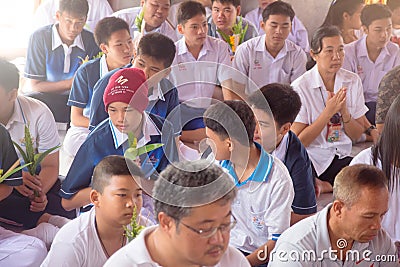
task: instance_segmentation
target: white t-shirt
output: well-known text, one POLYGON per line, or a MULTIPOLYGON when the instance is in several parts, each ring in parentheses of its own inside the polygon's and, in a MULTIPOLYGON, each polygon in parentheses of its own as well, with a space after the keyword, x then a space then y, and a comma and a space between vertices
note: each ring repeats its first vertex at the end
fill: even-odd
POLYGON ((227 43, 219 39, 209 36, 207 36, 197 59, 190 53, 186 45, 184 37, 176 42, 176 55, 172 65, 171 72, 168 79, 177 87, 179 99, 180 102, 188 101, 185 103, 191 107, 202 108, 207 108, 211 103, 211 99, 217 84, 228 79, 230 74, 229 66, 231 65, 229 53, 229 47, 227 43))
MULTIPOLYGON (((43 26, 54 24, 56 21, 55 15, 59 8, 59 0, 47 0, 42 2, 36 11, 33 20, 33 26, 35 30, 43 26)), ((107 0, 88 0, 89 8, 88 14, 86 22, 86 28, 93 32, 98 21, 102 19, 111 15, 113 11, 110 5, 107 0)))
MULTIPOLYGON (((383 218, 382 223, 382 227, 389 235, 393 241, 400 241, 400 196, 400 177, 396 177, 391 180, 396 182, 393 185, 393 191, 388 191, 390 192, 389 199, 389 209, 383 218)), ((355 156, 349 165, 360 164, 365 164, 374 165, 373 162, 372 148, 367 148, 355 156)), ((376 167, 382 169, 381 161, 378 159, 376 167)))
MULTIPOLYGON (((319 73, 317 65, 297 79, 292 84, 294 90, 298 92, 302 103, 300 111, 295 120, 295 122, 311 125, 320 115, 324 109, 328 96, 325 86, 319 73)), ((351 155, 352 140, 346 135, 342 124, 340 135, 340 140, 335 142, 328 142, 326 138, 328 127, 325 127, 312 143, 306 149, 311 160, 318 175, 322 174, 330 165, 335 155, 337 155, 341 158, 351 155)), ((344 69, 340 69, 336 74, 334 89, 334 93, 344 86, 348 87, 346 96, 347 100, 347 107, 353 119, 357 119, 363 116, 368 110, 364 103, 364 99, 361 80, 356 74, 344 69)))
MULTIPOLYGON (((46 105, 38 100, 28 97, 19 94, 14 104, 14 111, 5 128, 8 130, 11 136, 12 140, 19 144, 25 150, 25 144, 23 143, 25 132, 24 128, 25 124, 28 125, 32 139, 34 149, 41 153, 60 144, 60 141, 55 121, 52 113, 46 105)), ((22 158, 18 150, 16 150, 19 158, 22 158)), ((54 153, 56 150, 51 153, 54 153)))
POLYGON ((283 47, 275 58, 266 50, 265 43, 266 34, 253 38, 241 44, 236 51, 232 66, 237 70, 244 74, 246 78, 243 80, 244 76, 236 80, 240 83, 246 84, 246 94, 250 94, 261 87, 270 83, 274 83, 276 82, 289 84, 306 72, 306 67, 307 57, 304 51, 298 46, 286 39, 283 47), (247 83, 248 79, 254 82, 256 86, 247 83))
POLYGON ((69 222, 61 228, 55 237, 50 250, 46 258, 42 264, 41 267, 52 266, 74 267, 81 266, 85 266, 89 267, 98 266, 103 266, 107 260, 107 256, 105 254, 95 227, 95 209, 93 208, 88 212, 86 212, 77 218, 69 222))
POLYGON ((340 260, 335 259, 333 253, 328 253, 332 248, 329 236, 327 216, 332 204, 330 204, 313 216, 304 219, 294 225, 284 232, 278 240, 274 249, 271 253, 271 257, 268 266, 273 267, 289 266, 290 267, 340 267, 348 267, 355 266, 359 267, 384 266, 399 266, 397 262, 372 262, 367 260, 366 258, 373 260, 379 259, 380 256, 397 255, 396 249, 385 231, 381 229, 376 237, 371 242, 362 243, 355 241, 352 247, 352 251, 358 251, 359 258, 350 255, 344 263, 340 260))
POLYGON ((400 63, 400 49, 395 43, 389 42, 381 51, 375 62, 372 62, 369 58, 366 43, 366 35, 364 37, 354 42, 345 45, 345 56, 343 66, 343 68, 358 74, 362 81, 363 87, 365 102, 377 101, 378 91, 379 84, 385 74, 400 63))
MULTIPOLYGON (((133 240, 127 245, 113 254, 105 264, 104 267, 134 267, 138 266, 145 267, 161 267, 158 263, 154 262, 150 255, 145 242, 145 237, 152 232, 160 226, 153 226, 145 229, 140 233, 138 237, 133 240)), ((232 247, 228 246, 228 247, 223 256, 218 264, 214 265, 214 267, 246 267, 250 266, 248 261, 241 252, 236 249, 232 247)))

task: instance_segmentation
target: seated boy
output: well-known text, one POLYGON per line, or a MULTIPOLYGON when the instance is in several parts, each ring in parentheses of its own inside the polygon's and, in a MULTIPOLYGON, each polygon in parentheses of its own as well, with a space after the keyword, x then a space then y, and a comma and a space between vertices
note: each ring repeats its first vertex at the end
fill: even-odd
POLYGON ((264 29, 265 34, 252 39, 239 46, 236 53, 232 64, 234 68, 244 74, 244 76, 250 78, 243 81, 237 81, 247 87, 244 91, 248 94, 267 84, 276 82, 289 84, 304 73, 306 69, 307 56, 303 50, 288 39, 293 19, 295 14, 290 4, 281 1, 277 1, 268 5, 264 10, 262 14, 263 20, 260 25, 264 29))
POLYGON ((161 174, 161 178, 157 180, 153 190, 153 196, 155 200, 155 208, 159 225, 145 228, 139 236, 122 249, 118 251, 106 262, 105 267, 124 266, 139 266, 148 267, 153 266, 184 267, 206 266, 213 267, 246 267, 250 266, 245 257, 236 249, 229 245, 229 236, 231 230, 237 222, 232 214, 231 207, 237 192, 230 176, 225 173, 220 166, 205 160, 200 161, 180 162, 169 166, 161 174))
MULTIPOLYGON (((51 148, 59 145, 60 143, 56 124, 49 108, 43 103, 35 99, 18 94, 20 76, 17 67, 13 64, 4 59, 0 59, 0 93, 2 101, 0 112, 0 123, 5 126, 14 141, 26 152, 27 150, 24 139, 26 125, 29 129, 33 145, 33 153, 42 153, 51 148)), ((0 201, 0 217, 22 224, 24 228, 30 228, 35 227, 38 220, 44 212, 61 215, 72 219, 76 215, 72 212, 66 212, 61 205, 61 199, 58 194, 60 187, 60 180, 58 179, 59 169, 59 152, 57 148, 49 154, 45 156, 33 176, 27 171, 22 171, 23 182, 21 185, 15 186, 13 192, 6 198, 0 201)), ((22 156, 18 150, 18 156, 22 160, 22 156)))
POLYGON ((294 194, 293 185, 288 171, 283 163, 275 157, 270 155, 258 144, 253 142, 256 122, 252 111, 246 103, 241 101, 224 101, 210 106, 204 114, 204 119, 208 141, 213 149, 216 160, 221 160, 220 164, 232 175, 238 189, 238 195, 232 206, 232 213, 237 220, 237 225, 232 230, 230 243, 244 253, 252 266, 256 266, 266 263, 279 235, 290 226, 290 215, 294 194))
POLYGON ((95 39, 103 54, 101 58, 91 60, 80 66, 75 75, 67 104, 71 107, 71 127, 66 134, 63 147, 69 156, 74 157, 77 151, 86 138, 89 132, 89 114, 91 99, 93 92, 93 88, 98 80, 106 75, 111 70, 122 67, 129 63, 133 55, 133 44, 128 25, 124 20, 113 17, 108 17, 99 21, 94 32, 95 39))
POLYGON ((169 163, 177 160, 176 146, 174 141, 172 128, 171 124, 158 116, 150 113, 144 112, 148 104, 148 90, 144 73, 140 70, 135 68, 125 68, 117 71, 111 77, 104 93, 103 99, 109 118, 100 123, 89 135, 79 150, 63 183, 60 192, 63 207, 68 210, 85 206, 90 203, 89 194, 91 189, 90 185, 94 167, 106 156, 111 155, 123 155, 124 151, 128 148, 128 132, 137 137, 137 147, 141 147, 147 144, 159 143, 163 143, 164 146, 142 155, 140 157, 141 166, 146 178, 156 179, 158 175, 169 163))
POLYGON ((74 74, 82 62, 82 59, 87 57, 91 59, 99 53, 99 49, 94 40, 92 33, 83 29, 87 19, 88 9, 88 5, 87 0, 60 0, 59 10, 56 13, 57 23, 40 28, 32 34, 28 45, 27 56, 27 61, 25 67, 25 77, 29 79, 32 91, 31 96, 44 102, 51 110, 57 122, 69 123, 70 119, 70 109, 67 105, 68 95, 71 88, 74 74))
MULTIPOLYGON (((174 27, 176 27, 178 23, 177 20, 177 15, 176 17, 180 4, 184 1, 180 1, 172 5, 170 9, 168 19, 174 27)), ((206 11, 206 17, 210 16, 211 14, 211 0, 195 0, 203 5, 206 11)), ((185 1, 187 0, 183 0, 185 1)))
MULTIPOLYGON (((212 15, 208 19, 208 25, 209 23, 208 31, 208 35, 218 38, 222 38, 222 35, 218 32, 220 31, 229 36, 233 34, 232 28, 235 24, 239 22, 240 18, 239 16, 241 11, 240 0, 212 0, 212 15)), ((244 36, 244 41, 246 41, 259 35, 258 34, 256 27, 250 22, 244 18, 242 18, 242 25, 243 29, 248 25, 247 31, 244 36)), ((233 55, 235 51, 230 48, 231 55, 233 55)))
POLYGON ((369 111, 365 114, 367 119, 371 124, 375 124, 376 105, 379 83, 385 74, 394 67, 400 64, 400 56, 399 47, 390 41, 392 27, 391 12, 387 6, 378 4, 367 5, 362 9, 361 16, 362 27, 366 35, 362 38, 352 43, 345 45, 345 54, 343 68, 358 74, 362 81, 365 101, 369 111))
POLYGON ((135 40, 151 32, 157 32, 169 37, 174 41, 177 41, 178 39, 175 29, 171 23, 167 19, 170 10, 171 0, 144 0, 143 7, 138 7, 128 8, 120 10, 114 13, 113 16, 118 17, 126 21, 130 27, 131 31, 131 35, 135 40))
POLYGON ((94 169, 92 184, 92 188, 88 196, 94 207, 91 211, 85 213, 70 222, 61 228, 55 238, 48 255, 41 266, 80 266, 82 267, 103 266, 107 259, 119 249, 128 243, 123 227, 129 224, 135 211, 138 219, 142 205, 142 190, 140 184, 140 179, 144 177, 138 166, 132 161, 121 156, 114 155, 103 158, 94 169))
MULTIPOLYGON (((47 253, 45 244, 39 239, 10 231, 0 227, 0 266, 20 267, 33 267, 40 266, 47 253)), ((5 128, 0 124, 0 169, 2 169, 4 174, 7 172, 18 159, 18 158, 9 134, 5 128)), ((22 174, 20 170, 0 183, 0 201, 7 197, 13 192, 13 186, 22 185, 22 174)))
POLYGON ((184 142, 192 143, 196 141, 200 141, 206 137, 202 117, 206 108, 210 106, 213 96, 222 90, 217 85, 219 81, 223 84, 229 78, 227 75, 227 69, 230 64, 229 46, 223 41, 207 35, 207 31, 208 27, 205 8, 198 1, 188 1, 181 3, 177 14, 178 26, 178 32, 183 35, 183 38, 176 42, 176 54, 169 77, 172 83, 177 86, 183 125, 183 131, 180 139, 184 142))
MULTIPOLYGON (((178 91, 170 81, 164 78, 169 72, 165 69, 169 68, 174 60, 176 48, 172 40, 166 36, 158 33, 150 33, 142 37, 138 45, 137 52, 133 64, 129 64, 126 68, 133 67, 143 70, 148 81, 149 97, 149 104, 146 109, 149 112, 157 115, 172 122, 175 136, 179 135, 181 130, 180 123, 180 113, 174 111, 179 104, 178 97, 178 91)), ((89 128, 92 129, 109 116, 104 106, 103 99, 104 91, 108 83, 111 76, 118 70, 116 69, 107 74, 97 82, 93 90, 90 112, 90 123, 89 128)))
POLYGON ((280 159, 284 163, 288 170, 292 180, 295 193, 292 205, 291 220, 291 226, 300 220, 317 212, 316 196, 314 186, 314 180, 311 163, 306 150, 297 137, 290 129, 291 125, 296 117, 301 107, 301 103, 299 95, 288 85, 273 83, 263 87, 258 91, 249 96, 249 101, 255 115, 257 122, 255 137, 255 141, 260 143, 265 151, 280 159))
MULTIPOLYGON (((310 48, 309 45, 308 34, 307 30, 303 24, 296 15, 294 16, 289 34, 288 39, 303 49, 304 52, 309 53, 310 48)), ((258 31, 259 35, 264 34, 261 24, 263 20, 262 14, 264 9, 270 4, 279 0, 258 0, 259 5, 260 6, 246 13, 245 18, 251 22, 255 25, 258 31)))

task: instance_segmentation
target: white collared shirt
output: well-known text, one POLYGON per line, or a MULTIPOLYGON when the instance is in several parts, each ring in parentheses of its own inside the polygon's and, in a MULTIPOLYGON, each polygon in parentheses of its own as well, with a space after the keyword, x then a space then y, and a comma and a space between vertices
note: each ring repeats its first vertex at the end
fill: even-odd
MULTIPOLYGON (((24 137, 25 133, 25 124, 29 126, 30 133, 35 151, 41 153, 60 144, 60 142, 56 124, 53 115, 47 106, 43 103, 35 99, 21 95, 19 95, 15 101, 13 114, 5 127, 10 134, 12 139, 24 149, 25 149, 24 137)), ((20 152, 16 150, 19 158, 22 159, 20 152)), ((59 150, 56 150, 51 153, 54 153, 59 150)))
POLYGON ((286 152, 288 147, 289 132, 287 132, 282 139, 280 143, 271 154, 272 155, 276 157, 283 162, 285 161, 286 152))
POLYGON ((290 41, 286 39, 284 45, 275 58, 267 51, 265 44, 266 34, 253 38, 241 44, 237 50, 233 61, 232 66, 243 74, 241 77, 235 76, 237 81, 242 84, 246 84, 246 94, 250 94, 266 84, 277 82, 290 84, 292 82, 306 71, 306 67, 307 57, 305 53, 301 48, 290 41))
POLYGON ((110 70, 108 68, 106 60, 106 56, 107 55, 103 54, 100 60, 100 79, 106 75, 110 70))
MULTIPOLYGON (((142 126, 142 135, 143 135, 138 141, 136 146, 141 147, 145 145, 151 140, 151 136, 154 135, 161 135, 160 131, 158 129, 146 112, 142 112, 143 116, 142 120, 144 120, 144 122, 142 126)), ((117 129, 113 123, 109 120, 110 127, 113 134, 114 145, 117 150, 121 145, 123 145, 128 139, 128 135, 125 133, 123 133, 117 129)))
MULTIPOLYGON (((325 108, 325 104, 328 96, 325 86, 319 73, 317 65, 297 79, 292 84, 294 90, 298 92, 301 99, 302 105, 300 111, 295 120, 295 122, 311 125, 320 115, 325 108)), ((329 142, 326 140, 327 130, 326 126, 310 145, 306 149, 318 175, 322 174, 330 165, 335 155, 337 155, 341 158, 351 155, 352 141, 345 133, 342 124, 340 140, 336 142, 329 142)), ((347 106, 352 118, 357 119, 363 116, 368 110, 364 103, 364 99, 361 81, 357 75, 341 68, 336 74, 334 89, 334 93, 344 86, 348 87, 347 92, 347 106)))
POLYGON ((229 68, 230 64, 229 47, 227 43, 219 39, 207 36, 197 59, 190 53, 186 45, 184 36, 181 40, 176 42, 176 54, 169 77, 169 79, 176 87, 178 91, 179 101, 184 102, 191 107, 202 108, 207 108, 211 103, 211 99, 215 89, 215 86, 229 78, 229 68))
MULTIPOLYGON (((297 45, 300 46, 307 54, 310 50, 308 38, 308 33, 305 27, 301 21, 296 17, 298 16, 294 16, 292 23, 292 28, 287 39, 293 42, 297 45)), ((246 13, 245 18, 251 22, 255 25, 259 35, 260 35, 264 34, 264 30, 262 29, 260 24, 263 20, 262 15, 262 11, 264 11, 260 8, 256 8, 246 13)))
MULTIPOLYGON (((121 267, 135 266, 140 267, 162 267, 152 259, 147 247, 146 242, 146 237, 153 232, 156 231, 159 226, 150 226, 141 231, 141 233, 137 237, 124 247, 119 250, 110 257, 105 264, 104 267, 112 267, 116 266, 121 267)), ((250 265, 248 261, 241 252, 234 248, 230 246, 228 246, 221 259, 214 267, 249 267, 250 265)))
POLYGON ((63 43, 57 29, 58 23, 57 23, 52 26, 52 49, 53 51, 60 46, 62 46, 64 51, 64 73, 69 73, 70 69, 70 56, 72 52, 73 47, 77 47, 83 50, 85 50, 83 42, 80 34, 75 38, 73 43, 69 47, 67 44, 63 43))
POLYGON ((358 74, 362 81, 364 93, 365 102, 376 102, 377 100, 379 84, 385 74, 400 63, 400 49, 396 44, 389 42, 381 51, 375 62, 373 62, 369 59, 366 42, 367 35, 354 42, 345 45, 345 57, 344 59, 343 68, 358 74))

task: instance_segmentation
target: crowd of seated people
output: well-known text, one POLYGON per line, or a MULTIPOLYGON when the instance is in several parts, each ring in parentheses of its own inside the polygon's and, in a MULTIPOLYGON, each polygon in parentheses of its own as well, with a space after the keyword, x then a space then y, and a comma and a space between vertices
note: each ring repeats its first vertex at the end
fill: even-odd
POLYGON ((24 95, 19 90, 20 75, 16 65, 0 57, 0 143, 0 266, 240 266, 400 266, 399 142, 400 82, 400 53, 397 40, 400 0, 387 0, 387 4, 365 4, 363 0, 336 0, 331 3, 324 22, 310 35, 289 3, 278 0, 258 0, 258 8, 242 14, 243 1, 235 0, 144 0, 136 7, 113 11, 107 1, 79 0, 45 0, 37 11, 28 49, 24 76, 32 90, 24 95), (72 158, 65 177, 60 175, 60 159, 66 156, 72 158), (320 194, 334 194, 332 203, 318 209, 320 194), (366 149, 353 157, 353 145, 366 141, 366 149), (68 124, 65 138, 61 138, 56 126, 59 122, 68 124))

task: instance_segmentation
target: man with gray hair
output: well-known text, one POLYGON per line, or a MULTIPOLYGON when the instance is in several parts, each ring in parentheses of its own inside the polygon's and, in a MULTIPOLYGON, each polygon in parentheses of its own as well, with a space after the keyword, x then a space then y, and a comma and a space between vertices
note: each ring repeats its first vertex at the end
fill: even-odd
POLYGON ((187 266, 211 266, 226 267, 237 266, 241 267, 250 266, 246 258, 237 250, 229 245, 230 230, 235 226, 236 220, 231 213, 231 204, 236 195, 236 190, 232 178, 217 165, 206 160, 199 160, 190 162, 182 162, 170 165, 161 173, 159 178, 156 182, 153 191, 154 205, 159 225, 144 229, 137 238, 118 251, 106 262, 105 266, 162 266, 166 267, 187 266))
POLYGON ((335 179, 333 189, 334 201, 314 216, 306 218, 284 232, 279 239, 271 255, 269 267, 280 266, 319 266, 323 267, 342 266, 400 266, 395 247, 390 238, 381 227, 381 221, 388 208, 388 185, 384 173, 376 167, 362 164, 358 164, 341 169, 335 179))

